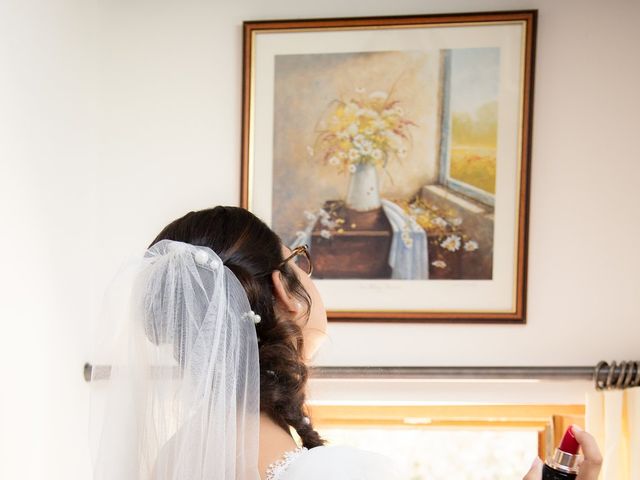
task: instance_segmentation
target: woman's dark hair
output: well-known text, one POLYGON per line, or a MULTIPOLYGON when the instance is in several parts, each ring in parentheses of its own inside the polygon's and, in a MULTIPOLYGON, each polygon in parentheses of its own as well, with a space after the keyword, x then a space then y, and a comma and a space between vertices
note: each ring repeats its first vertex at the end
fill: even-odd
POLYGON ((249 211, 238 207, 218 206, 214 208, 190 212, 167 225, 148 247, 164 239, 173 240, 211 248, 237 277, 246 291, 252 310, 261 316, 261 320, 256 326, 259 343, 260 383, 260 409, 287 431, 290 425, 296 430, 306 448, 312 448, 326 443, 314 429, 311 422, 305 424, 305 390, 308 377, 308 369, 304 361, 302 328, 291 320, 276 319, 274 287, 270 272, 280 269, 286 290, 306 304, 306 321, 310 312, 311 298, 288 263, 279 266, 283 260, 281 239, 262 221, 249 211))

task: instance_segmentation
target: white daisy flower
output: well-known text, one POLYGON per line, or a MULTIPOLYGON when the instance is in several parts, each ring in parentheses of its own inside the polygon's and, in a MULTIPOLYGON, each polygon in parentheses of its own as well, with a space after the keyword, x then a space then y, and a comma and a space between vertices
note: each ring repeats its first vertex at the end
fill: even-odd
POLYGON ((356 171, 357 170, 355 165, 354 164, 350 164, 348 167, 349 172, 351 173, 355 173, 356 171))
POLYGON ((451 223, 455 226, 460 226, 463 222, 462 218, 458 217, 451 219, 451 223))
POLYGON ((440 245, 440 246, 452 252, 453 252, 457 251, 460 247, 461 243, 461 238, 457 235, 449 235, 440 245))
POLYGON ((353 161, 358 159, 360 157, 360 153, 355 149, 350 149, 348 153, 348 158, 353 161))
POLYGON ((364 142, 361 148, 361 153, 366 156, 371 155, 373 151, 372 143, 368 141, 367 141, 365 142, 364 142))
POLYGON ((446 262, 445 262, 441 260, 436 260, 431 263, 431 264, 437 268, 446 268, 447 265, 446 262))
POLYGON ((329 164, 335 166, 336 166, 340 164, 340 160, 338 157, 334 156, 333 156, 329 158, 329 164))
POLYGON ((382 158, 383 154, 381 150, 379 149, 374 149, 371 155, 375 160, 379 160, 382 158))
POLYGON ((472 240, 465 242, 464 246, 464 250, 469 252, 477 250, 479 247, 478 243, 476 241, 472 240))
POLYGON ((328 239, 331 238, 331 233, 330 231, 326 229, 322 229, 320 232, 320 235, 324 238, 328 239))

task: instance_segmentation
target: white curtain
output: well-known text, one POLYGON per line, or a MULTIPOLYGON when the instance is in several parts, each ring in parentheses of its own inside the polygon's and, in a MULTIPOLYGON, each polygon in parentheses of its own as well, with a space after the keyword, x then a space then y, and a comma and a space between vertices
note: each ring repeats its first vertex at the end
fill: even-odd
POLYGON ((604 462, 599 480, 640 480, 640 386, 631 389, 598 391, 588 393, 586 397, 585 425, 587 430, 595 437, 602 453, 604 462))

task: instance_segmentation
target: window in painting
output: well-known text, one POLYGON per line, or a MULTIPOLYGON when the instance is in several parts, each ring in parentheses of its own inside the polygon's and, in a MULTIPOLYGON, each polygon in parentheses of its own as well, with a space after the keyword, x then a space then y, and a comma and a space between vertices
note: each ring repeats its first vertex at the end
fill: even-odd
POLYGON ((496 48, 465 48, 444 50, 443 54, 442 129, 440 155, 440 183, 487 205, 493 206, 495 202, 498 117, 498 102, 500 50, 496 48))

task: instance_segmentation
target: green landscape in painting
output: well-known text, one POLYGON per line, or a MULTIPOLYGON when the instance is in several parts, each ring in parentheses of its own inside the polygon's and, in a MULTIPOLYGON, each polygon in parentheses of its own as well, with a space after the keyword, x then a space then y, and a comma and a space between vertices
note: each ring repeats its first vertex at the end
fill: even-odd
POLYGON ((481 106, 472 114, 465 112, 454 112, 452 116, 450 176, 456 179, 495 195, 496 163, 497 126, 497 102, 491 101, 481 106))

